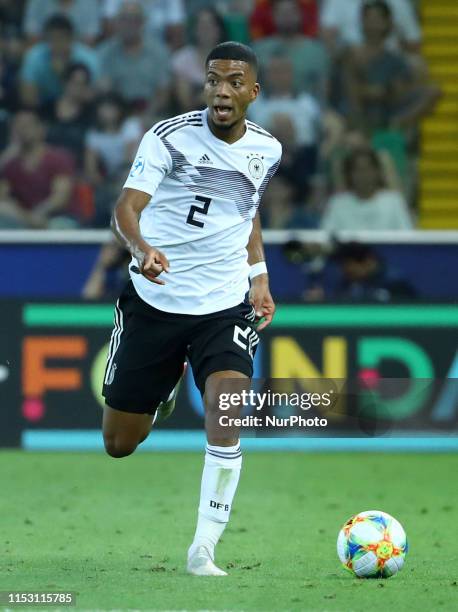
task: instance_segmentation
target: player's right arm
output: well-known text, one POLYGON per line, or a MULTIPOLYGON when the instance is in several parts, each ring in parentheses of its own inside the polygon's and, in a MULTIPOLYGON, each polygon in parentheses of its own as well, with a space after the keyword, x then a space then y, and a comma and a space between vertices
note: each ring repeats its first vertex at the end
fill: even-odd
POLYGON ((141 236, 139 224, 139 219, 142 211, 147 205, 151 198, 150 194, 131 188, 124 188, 117 202, 113 212, 111 226, 113 232, 119 241, 137 260, 140 272, 150 281, 162 285, 166 283, 158 277, 163 271, 169 272, 169 263, 165 255, 157 249, 149 245, 141 236))
POLYGON ((111 226, 116 237, 138 262, 139 271, 149 280, 157 284, 164 285, 164 280, 157 278, 161 273, 169 271, 169 262, 164 254, 146 242, 142 237, 139 224, 140 214, 151 201, 160 183, 171 170, 172 162, 170 155, 164 145, 152 129, 143 136, 135 159, 123 190, 114 209, 111 226))

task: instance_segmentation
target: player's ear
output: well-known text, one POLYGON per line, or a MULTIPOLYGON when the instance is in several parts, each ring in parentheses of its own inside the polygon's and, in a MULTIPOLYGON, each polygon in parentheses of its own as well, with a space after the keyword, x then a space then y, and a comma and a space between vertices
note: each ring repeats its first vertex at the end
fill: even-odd
POLYGON ((256 82, 251 91, 251 102, 253 102, 258 97, 260 90, 260 84, 256 82))

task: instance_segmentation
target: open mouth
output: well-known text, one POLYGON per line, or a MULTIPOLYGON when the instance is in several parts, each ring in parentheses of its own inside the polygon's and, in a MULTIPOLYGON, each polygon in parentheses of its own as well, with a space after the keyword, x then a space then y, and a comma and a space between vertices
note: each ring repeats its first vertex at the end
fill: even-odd
POLYGON ((230 106, 220 105, 215 105, 214 108, 214 112, 217 119, 223 121, 229 118, 232 112, 232 108, 230 106))

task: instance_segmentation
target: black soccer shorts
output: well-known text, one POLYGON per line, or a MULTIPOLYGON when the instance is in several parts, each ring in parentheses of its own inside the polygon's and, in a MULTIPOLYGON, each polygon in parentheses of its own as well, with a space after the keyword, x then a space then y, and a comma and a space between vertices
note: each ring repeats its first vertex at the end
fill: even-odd
POLYGON ((255 313, 251 304, 246 301, 234 307, 219 312, 203 315, 174 314, 158 310, 145 302, 138 296, 130 280, 115 306, 115 324, 111 338, 103 389, 106 404, 115 409, 132 413, 154 413, 159 403, 167 399, 183 373, 183 363, 187 357, 192 367, 197 387, 203 396, 206 378, 215 371, 233 370, 252 377, 254 356, 259 340, 254 323, 255 313))

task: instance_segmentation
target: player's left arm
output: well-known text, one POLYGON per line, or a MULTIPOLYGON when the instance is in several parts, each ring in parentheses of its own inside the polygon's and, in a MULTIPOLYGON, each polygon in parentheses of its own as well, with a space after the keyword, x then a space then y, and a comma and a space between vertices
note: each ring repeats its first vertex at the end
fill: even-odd
POLYGON ((249 299, 255 310, 257 320, 265 319, 258 326, 257 331, 261 331, 271 323, 275 312, 275 304, 271 295, 269 287, 269 280, 267 271, 258 274, 256 270, 253 266, 264 263, 265 268, 265 258, 262 237, 262 233, 259 213, 258 211, 253 221, 253 226, 247 247, 248 255, 248 262, 252 269, 251 276, 251 286, 249 294, 249 299))

